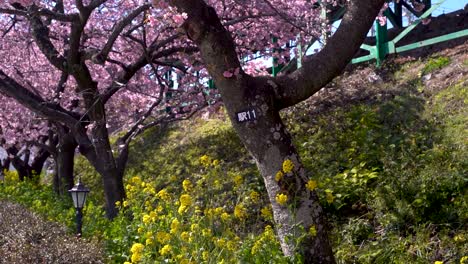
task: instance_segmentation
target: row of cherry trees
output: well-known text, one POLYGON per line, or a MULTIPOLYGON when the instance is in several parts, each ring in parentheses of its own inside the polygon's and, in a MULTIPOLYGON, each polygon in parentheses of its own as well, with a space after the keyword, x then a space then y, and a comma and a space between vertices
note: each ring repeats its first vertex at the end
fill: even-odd
POLYGON ((235 129, 246 147, 256 161, 264 180, 273 209, 276 227, 283 251, 288 256, 300 251, 307 263, 333 263, 334 259, 328 240, 325 220, 315 192, 308 190, 305 186, 309 176, 304 169, 290 136, 279 115, 280 110, 303 101, 318 91, 342 71, 358 49, 385 1, 381 0, 328 1, 304 0, 253 0, 249 1, 227 0, 130 0, 123 1, 115 0, 17 0, 0 2, 0 102, 0 114, 2 143, 6 149, 16 148, 9 156, 25 157, 20 151, 33 147, 42 149, 56 160, 59 181, 64 181, 67 189, 73 181, 73 157, 76 148, 87 158, 101 176, 105 192, 107 214, 110 218, 116 215, 115 202, 124 199, 123 179, 129 143, 144 130, 155 125, 189 117, 218 98, 205 91, 208 78, 213 78, 235 129), (320 5, 332 8, 338 5, 346 6, 347 11, 338 29, 321 51, 303 61, 303 67, 288 74, 270 78, 265 70, 264 60, 252 60, 253 57, 277 58, 278 63, 286 63, 291 56, 288 49, 281 49, 293 40, 304 46, 321 34, 323 27, 320 5), (275 181, 275 174, 280 170, 284 160, 292 160, 295 168, 279 182, 275 181), (294 237, 312 227, 316 227, 317 235, 304 238, 297 245, 294 237), (239 122, 239 112, 254 111, 256 118, 239 122), (279 193, 290 197, 287 206, 279 205, 274 199, 279 193), (109 136, 116 131, 119 137, 115 146, 111 146, 109 136))
POLYGON ((203 73, 196 74, 197 67, 182 63, 176 56, 180 52, 190 56, 198 49, 189 43, 178 42, 179 32, 171 32, 163 27, 159 29, 150 21, 150 4, 141 4, 137 1, 93 1, 86 3, 79 1, 4 1, 0 6, 0 30, 2 37, 0 45, 0 79, 3 94, 0 114, 2 145, 21 177, 31 177, 33 172, 40 173, 46 157, 51 156, 55 159, 57 176, 54 182, 59 192, 66 190, 73 184, 73 159, 76 147, 88 159, 102 177, 105 191, 108 217, 116 216, 115 202, 124 199, 123 175, 128 155, 129 142, 146 129, 156 125, 189 117, 215 99, 204 92, 203 73), (111 146, 108 135, 115 132, 120 135, 115 146, 111 146), (173 78, 172 69, 179 70, 178 87, 171 83, 173 78), (32 165, 28 164, 30 149, 35 149, 32 165))
MULTIPOLYGON (((2 36, 0 47, 0 77, 3 87, 2 110, 0 114, 2 145, 14 162, 22 178, 39 172, 46 158, 50 156, 55 160, 57 175, 54 182, 58 192, 64 192, 73 182, 73 159, 76 147, 84 155, 102 176, 106 196, 108 216, 112 218, 117 213, 114 204, 125 196, 122 179, 128 154, 129 142, 146 129, 158 124, 186 118, 207 105, 216 101, 216 97, 204 91, 208 75, 199 54, 199 47, 185 39, 186 33, 180 28, 187 16, 162 1, 153 4, 143 1, 45 1, 4 1, 0 6, 0 28, 2 36), (116 145, 111 147, 108 135, 114 132, 120 132, 116 145), (32 151, 35 166, 29 166, 24 154, 32 151), (175 78, 178 85, 173 84, 175 78)), ((317 36, 317 27, 320 23, 315 2, 300 1, 296 3, 277 1, 256 1, 242 3, 213 1, 213 5, 220 12, 224 25, 232 31, 241 57, 245 59, 243 70, 254 75, 262 71, 261 61, 246 61, 255 55, 266 56, 273 54, 273 45, 282 46, 301 33, 303 42, 317 36), (278 43, 271 44, 271 30, 277 32, 278 43), (312 10, 299 17, 294 17, 303 7, 312 10)), ((227 69, 226 74, 238 73, 238 69, 227 69)), ((287 50, 278 57, 290 57, 287 50)))

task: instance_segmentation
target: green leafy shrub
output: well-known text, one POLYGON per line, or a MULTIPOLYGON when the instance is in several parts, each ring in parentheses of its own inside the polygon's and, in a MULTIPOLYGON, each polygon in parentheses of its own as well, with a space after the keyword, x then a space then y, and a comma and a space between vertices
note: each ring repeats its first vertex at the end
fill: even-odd
MULTIPOLYGON (((309 188, 316 191, 330 221, 332 241, 338 263, 432 263, 439 261, 458 264, 468 251, 466 234, 468 218, 467 192, 468 156, 466 135, 468 120, 468 94, 465 80, 455 85, 429 93, 417 92, 423 82, 413 77, 423 70, 430 72, 448 65, 446 58, 431 59, 424 67, 420 61, 401 67, 398 73, 388 77, 385 83, 373 84, 367 97, 330 103, 317 112, 305 103, 283 113, 309 176, 309 188)), ((301 263, 299 258, 288 259, 283 257, 274 233, 271 211, 264 186, 253 161, 246 152, 229 123, 226 119, 199 120, 186 122, 177 127, 149 131, 131 145, 130 158, 125 178, 128 198, 120 207, 122 212, 112 223, 103 217, 100 180, 90 166, 82 159, 77 159, 77 171, 93 189, 85 216, 84 233, 99 238, 105 245, 109 263, 119 263, 139 259, 144 263, 174 262, 179 263, 237 263, 301 263)), ((73 228, 73 211, 70 200, 56 198, 49 188, 8 180, 19 185, 15 188, 0 184, 0 196, 18 201, 54 220, 60 221, 73 228), (30 198, 42 194, 44 200, 39 203, 30 198)))
POLYGON ((421 74, 424 75, 435 71, 441 69, 446 66, 451 62, 450 58, 441 56, 442 57, 431 58, 427 61, 423 69, 422 70, 421 74))

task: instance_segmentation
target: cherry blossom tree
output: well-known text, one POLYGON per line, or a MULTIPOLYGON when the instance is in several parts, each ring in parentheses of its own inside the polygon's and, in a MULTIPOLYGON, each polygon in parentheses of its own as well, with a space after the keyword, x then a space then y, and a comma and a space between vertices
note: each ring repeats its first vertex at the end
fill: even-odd
MULTIPOLYGON (((311 12, 307 5, 316 1, 237 1, 169 0, 167 1, 154 1, 155 5, 162 8, 168 3, 170 12, 175 9, 186 17, 182 27, 188 38, 199 47, 201 56, 208 72, 213 78, 222 96, 223 101, 235 129, 246 147, 254 158, 264 180, 273 209, 275 221, 283 252, 289 256, 299 251, 307 263, 334 263, 332 250, 329 244, 323 212, 315 192, 307 187, 308 178, 290 136, 281 119, 278 111, 303 101, 318 91, 341 72, 357 51, 385 1, 383 0, 369 0, 349 1, 346 13, 339 27, 321 51, 303 61, 303 67, 290 74, 276 77, 255 76, 243 67, 240 54, 243 50, 238 47, 243 44, 238 39, 240 29, 235 30, 223 24, 223 16, 226 12, 238 16, 250 11, 259 16, 269 12, 277 13, 275 24, 261 23, 257 27, 268 26, 282 41, 295 37, 296 31, 307 32, 307 14, 311 12), (239 113, 245 113, 246 109, 251 113, 255 113, 255 118, 248 118, 246 122, 240 122, 239 113), (296 238, 311 228, 316 232, 301 239, 298 246, 296 238), (276 173, 287 171, 286 175, 277 181, 276 173), (239 8, 225 8, 237 5, 239 8), (288 169, 283 168, 286 162, 288 169), (287 32, 283 37, 282 32, 287 32)), ((259 32, 248 36, 252 39, 266 38, 259 32)), ((252 40, 247 45, 254 45, 259 42, 252 40)))
POLYGON ((73 156, 76 146, 102 176, 108 216, 112 218, 117 214, 115 202, 124 199, 123 175, 128 155, 129 142, 144 130, 159 124, 187 118, 210 103, 214 103, 216 99, 205 91, 206 73, 200 71, 197 60, 189 56, 199 49, 187 41, 180 41, 181 33, 173 30, 172 25, 163 25, 156 31, 149 17, 150 4, 137 1, 4 1, 0 2, 0 33, 2 37, 0 44, 0 87, 2 107, 10 110, 10 114, 0 116, 6 140, 15 141, 21 131, 24 137, 31 137, 24 130, 27 124, 38 117, 49 123, 58 139, 57 160, 58 170, 73 171, 73 156), (120 135, 114 148, 110 144, 109 135, 114 132, 120 135), (177 56, 179 52, 187 56, 183 64, 177 56), (18 119, 12 118, 24 115, 33 115, 18 119))
POLYGON ((0 146, 7 153, 3 159, 3 164, 2 169, 8 170, 10 163, 18 171, 20 180, 27 178, 33 178, 34 175, 39 175, 46 161, 52 153, 44 148, 38 147, 41 145, 46 146, 52 142, 49 132, 52 132, 48 128, 43 119, 38 118, 31 112, 14 101, 5 101, 0 108, 0 119, 2 121, 0 125, 0 146))
POLYGON ((324 217, 316 193, 305 187, 308 179, 292 140, 279 115, 280 110, 303 101, 318 91, 341 72, 357 51, 385 0, 320 1, 310 0, 281 1, 277 0, 175 0, 133 1, 91 0, 81 1, 24 0, 20 1, 3 1, 0 5, 0 26, 3 36, 0 52, 0 91, 37 114, 65 127, 79 146, 79 150, 93 165, 102 176, 105 190, 108 214, 112 218, 117 212, 113 204, 124 197, 122 178, 129 140, 142 129, 165 118, 154 116, 154 108, 173 103, 169 111, 175 118, 191 113, 207 100, 203 84, 211 77, 219 91, 233 125, 244 144, 256 161, 266 186, 273 209, 278 235, 285 255, 301 254, 308 263, 333 263, 334 259, 328 238, 324 217), (323 28, 320 6, 331 8, 346 4, 347 11, 339 27, 320 52, 301 61, 303 67, 288 74, 270 77, 266 74, 264 60, 255 58, 274 58, 275 66, 288 64, 292 56, 305 52, 293 48, 298 44, 304 46, 320 36, 323 28), (121 138, 117 152, 113 155, 109 140, 109 131, 117 131, 123 127, 126 135, 121 138), (286 175, 278 182, 274 177, 283 167, 284 162, 289 165, 286 175), (318 231, 299 240, 303 232, 311 229, 318 231), (170 82, 178 78, 175 91, 169 91, 170 82), (177 99, 169 98, 168 91, 180 95, 177 99), (285 203, 276 201, 279 196, 287 199, 285 203))

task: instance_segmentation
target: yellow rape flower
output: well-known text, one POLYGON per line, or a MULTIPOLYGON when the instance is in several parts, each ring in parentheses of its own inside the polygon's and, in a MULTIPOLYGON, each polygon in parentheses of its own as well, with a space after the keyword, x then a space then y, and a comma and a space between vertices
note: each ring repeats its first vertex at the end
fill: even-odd
POLYGON ((220 207, 218 207, 214 209, 214 212, 216 215, 220 215, 224 212, 224 208, 220 207))
POLYGON ((147 214, 144 214, 142 218, 142 222, 145 224, 149 224, 151 221, 151 216, 147 214))
POLYGON ((143 191, 149 194, 154 195, 156 192, 154 187, 149 185, 148 183, 147 185, 144 189, 143 191))
POLYGON ((172 247, 170 245, 166 245, 162 247, 159 251, 159 253, 163 256, 168 254, 172 251, 172 247))
POLYGON ((174 219, 173 219, 170 226, 171 228, 170 233, 173 234, 177 233, 179 228, 180 224, 179 220, 176 218, 174 219))
POLYGON ((152 222, 153 220, 153 222, 157 220, 157 215, 156 211, 151 211, 149 215, 151 219, 152 222))
POLYGON ((468 262, 468 256, 465 256, 460 259, 460 264, 467 264, 468 262))
POLYGON ((260 195, 259 193, 255 191, 251 191, 249 196, 253 203, 257 203, 260 199, 260 195))
POLYGON ((290 159, 286 159, 286 161, 285 159, 282 165, 282 168, 284 172, 284 173, 288 173, 292 172, 294 168, 294 164, 290 159))
POLYGON ((208 228, 206 228, 202 230, 202 236, 207 237, 213 236, 212 235, 212 230, 208 228))
POLYGON ((220 181, 219 180, 215 180, 213 185, 215 189, 221 189, 222 187, 222 185, 220 181))
POLYGON ((230 215, 228 213, 224 212, 221 214, 221 219, 224 221, 228 221, 230 217, 230 215))
POLYGON ((443 264, 443 261, 435 261, 434 264, 443 264))
POLYGON ((151 238, 147 238, 145 242, 146 244, 146 246, 152 245, 153 243, 153 239, 151 238))
POLYGON ((214 213, 214 209, 208 208, 207 207, 204 211, 205 215, 211 218, 212 216, 213 218, 214 213))
POLYGON ((126 201, 123 201, 123 207, 128 207, 128 201, 124 200, 126 201))
POLYGON ((315 225, 312 225, 309 230, 309 234, 313 237, 315 237, 317 235, 317 231, 315 225))
POLYGON ((211 164, 211 158, 209 156, 205 155, 204 154, 201 158, 200 156, 200 163, 205 167, 209 167, 211 164))
POLYGON ((234 183, 236 187, 238 187, 243 184, 243 177, 241 175, 238 175, 234 176, 234 183))
POLYGON ((163 231, 161 231, 156 233, 156 239, 159 243, 164 244, 170 240, 171 239, 171 235, 170 234, 163 231))
POLYGON ((212 162, 212 165, 216 167, 217 166, 219 165, 219 161, 220 160, 216 159, 212 162))
POLYGON ((140 243, 136 243, 134 244, 133 244, 130 250, 132 253, 131 260, 133 263, 138 262, 141 260, 141 253, 142 253, 144 249, 144 245, 140 243))
POLYGON ((275 240, 275 235, 273 229, 271 225, 266 225, 265 228, 263 235, 266 239, 271 240, 275 240))
POLYGON ((132 183, 135 185, 140 185, 142 182, 141 178, 139 176, 135 176, 131 178, 130 181, 132 183))
POLYGON ((202 259, 205 261, 207 261, 209 258, 209 252, 207 251, 203 251, 202 255, 202 259))
POLYGON ((181 205, 180 207, 179 205, 178 212, 180 215, 181 215, 185 213, 188 209, 188 207, 186 206, 181 205))
POLYGON ((455 236, 453 237, 455 238, 453 238, 455 242, 465 242, 466 240, 465 236, 463 234, 459 234, 455 236))
POLYGON ((159 191, 156 195, 156 197, 157 197, 165 201, 169 201, 170 200, 170 196, 166 189, 163 189, 159 191))
POLYGON ((335 198, 333 195, 333 191, 329 190, 328 188, 326 191, 325 189, 326 195, 326 201, 329 203, 333 203, 333 202, 335 198))
POLYGON ((192 183, 189 179, 185 179, 182 183, 183 188, 186 192, 190 192, 193 188, 193 184, 192 183))
POLYGON ((276 198, 276 202, 281 205, 285 205, 286 204, 288 200, 288 196, 285 194, 277 194, 275 200, 276 198))
POLYGON ((278 171, 275 176, 275 181, 279 182, 284 176, 284 173, 282 171, 278 171))
POLYGON ((234 213, 235 217, 240 218, 238 219, 243 219, 247 217, 247 212, 245 208, 242 204, 239 204, 235 206, 234 213))
POLYGON ((181 206, 185 206, 188 207, 192 205, 192 199, 190 195, 186 194, 182 194, 180 197, 180 204, 181 206))
POLYGON ((226 244, 226 240, 223 238, 218 238, 217 240, 216 238, 215 244, 216 242, 217 246, 221 248, 225 246, 226 244))
POLYGON ((271 208, 266 206, 267 207, 263 207, 260 211, 261 212, 261 216, 267 220, 273 219, 272 218, 272 213, 271 208))
POLYGON ((153 236, 153 232, 151 231, 149 231, 145 233, 145 237, 148 238, 152 237, 153 236))
POLYGON ((185 231, 181 233, 180 236, 182 240, 187 242, 190 236, 188 232, 185 231))
POLYGON ((148 211, 151 211, 152 207, 152 203, 148 200, 146 201, 145 202, 145 206, 148 211))
POLYGON ((192 232, 194 232, 198 230, 199 230, 199 225, 195 223, 194 222, 191 226, 191 228, 190 228, 192 232))
POLYGON ((316 181, 312 180, 309 180, 306 185, 306 188, 311 191, 315 190, 316 189, 318 185, 316 181))

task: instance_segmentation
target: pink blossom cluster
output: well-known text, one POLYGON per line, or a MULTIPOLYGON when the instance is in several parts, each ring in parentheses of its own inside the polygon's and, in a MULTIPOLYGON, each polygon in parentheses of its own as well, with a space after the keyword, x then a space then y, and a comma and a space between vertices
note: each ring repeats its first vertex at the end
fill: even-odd
MULTIPOLYGON (((132 126, 155 102, 162 101, 153 112, 156 120, 159 114, 166 113, 178 116, 191 111, 208 101, 212 103, 219 100, 219 96, 207 89, 208 74, 194 45, 184 37, 179 29, 187 15, 172 8, 163 0, 154 0, 150 9, 137 14, 119 33, 108 52, 104 63, 98 60, 121 20, 148 2, 143 0, 107 0, 93 10, 84 28, 79 47, 81 55, 98 87, 100 94, 104 94, 113 88, 117 90, 106 103, 106 115, 110 131, 120 131, 132 126), (145 63, 128 80, 124 78, 127 70, 145 56, 154 56, 152 64, 145 63), (170 78, 163 78, 170 71, 170 78), (146 54, 150 49, 152 54, 146 54)), ((321 34, 323 23, 316 0, 252 0, 248 1, 230 0, 207 0, 208 4, 214 7, 222 22, 231 33, 237 47, 237 51, 242 62, 242 70, 253 75, 267 74, 266 69, 271 58, 276 58, 278 63, 287 63, 293 54, 289 51, 299 42, 305 44, 321 34)), ((42 23, 47 26, 50 40, 59 56, 66 57, 69 47, 72 22, 66 19, 55 19, 49 14, 57 12, 56 1, 44 0, 0 1, 0 7, 11 12, 0 12, 0 34, 2 38, 0 45, 0 69, 23 86, 48 102, 55 103, 67 110, 84 115, 87 111, 83 103, 83 93, 78 91, 75 79, 70 76, 63 83, 62 72, 52 65, 36 42, 28 19, 19 15, 12 3, 20 4, 24 7, 35 5, 39 7, 39 11, 51 11, 39 13, 42 23)), ((10 142, 40 134, 45 131, 46 122, 37 122, 37 117, 8 98, 0 97, 0 119, 4 137, 10 142)), ((63 1, 63 14, 69 16, 78 14, 77 1, 63 1)), ((233 69, 228 74, 235 75, 241 69, 233 69)), ((337 1, 328 0, 324 2, 336 5, 337 1)), ((94 1, 82 1, 86 6, 94 1)))

